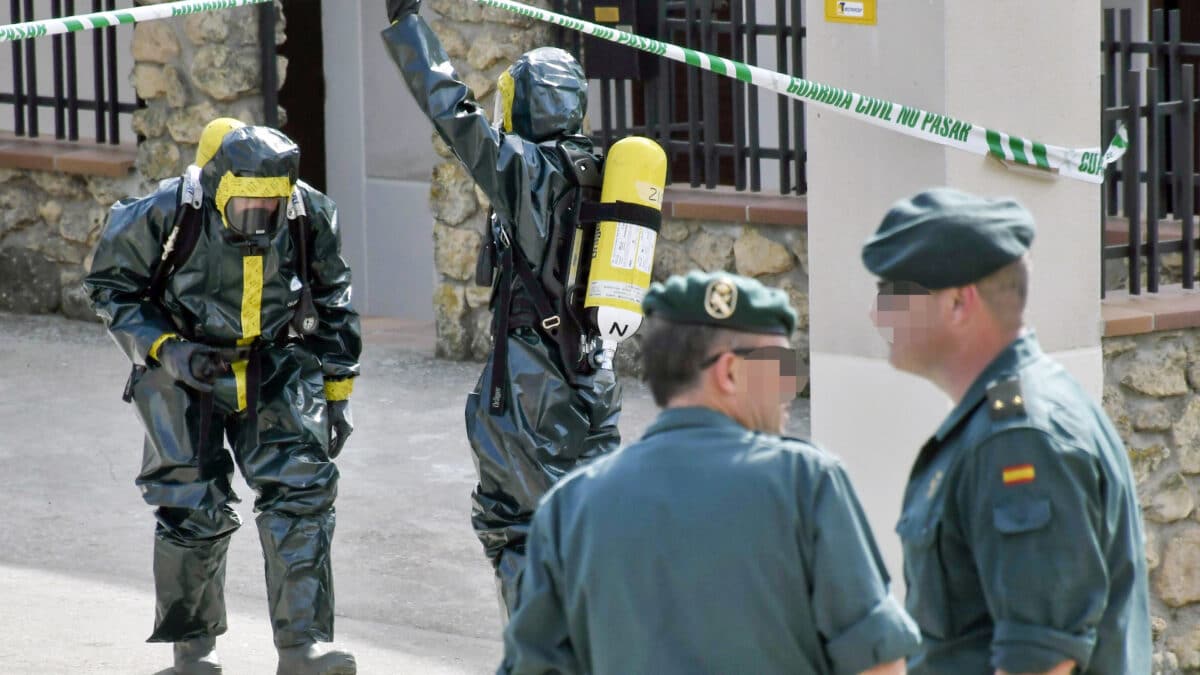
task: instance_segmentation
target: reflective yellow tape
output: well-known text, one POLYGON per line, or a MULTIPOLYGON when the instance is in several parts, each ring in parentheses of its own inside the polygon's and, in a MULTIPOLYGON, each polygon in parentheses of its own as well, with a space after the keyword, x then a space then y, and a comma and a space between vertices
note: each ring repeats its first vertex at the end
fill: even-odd
POLYGON ((511 74, 506 70, 499 76, 497 87, 502 108, 502 112, 501 117, 503 121, 503 128, 505 132, 512 132, 513 126, 512 115, 512 111, 515 93, 515 83, 511 74))
POLYGON ((347 400, 352 393, 354 382, 353 378, 339 380, 326 380, 324 383, 324 390, 326 401, 334 401, 347 400))
POLYGON ((239 360, 231 364, 231 368, 235 378, 237 398, 237 411, 244 410, 247 406, 247 380, 246 376, 248 363, 247 360, 239 360))
POLYGON ((162 345, 164 343, 169 339, 181 337, 175 333, 165 333, 157 338, 148 351, 148 357, 155 360, 158 360, 158 352, 162 345))
POLYGON ((241 308, 241 317, 242 339, 238 342, 247 344, 260 335, 261 331, 261 306, 263 286, 263 257, 259 255, 243 257, 243 294, 241 308))
POLYGON ((236 176, 231 172, 227 171, 220 179, 214 199, 225 226, 230 227, 225 217, 225 206, 232 197, 278 198, 291 197, 292 185, 287 177, 282 176, 270 177, 242 177, 236 176))

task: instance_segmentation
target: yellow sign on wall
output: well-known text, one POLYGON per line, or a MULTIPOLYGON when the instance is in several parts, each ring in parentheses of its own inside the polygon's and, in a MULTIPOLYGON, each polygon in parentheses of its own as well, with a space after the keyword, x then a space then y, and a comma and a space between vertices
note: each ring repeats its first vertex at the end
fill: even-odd
POLYGON ((877 0, 825 0, 825 17, 828 22, 835 22, 868 25, 873 25, 877 24, 876 9, 877 0))

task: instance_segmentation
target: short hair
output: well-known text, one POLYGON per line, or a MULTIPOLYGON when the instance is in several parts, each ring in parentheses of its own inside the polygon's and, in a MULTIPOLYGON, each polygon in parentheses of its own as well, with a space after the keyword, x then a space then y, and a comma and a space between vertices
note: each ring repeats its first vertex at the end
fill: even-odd
POLYGON ((976 284, 982 299, 1000 323, 1007 328, 1013 329, 1020 328, 1023 322, 1023 316, 1028 297, 1030 265, 1027 254, 1004 266, 980 280, 976 284))
POLYGON ((727 329, 713 326, 675 323, 658 317, 647 317, 640 331, 641 343, 642 379, 648 384, 656 404, 664 408, 673 398, 690 390, 696 386, 701 372, 701 363, 720 349, 732 346, 738 333, 727 329))

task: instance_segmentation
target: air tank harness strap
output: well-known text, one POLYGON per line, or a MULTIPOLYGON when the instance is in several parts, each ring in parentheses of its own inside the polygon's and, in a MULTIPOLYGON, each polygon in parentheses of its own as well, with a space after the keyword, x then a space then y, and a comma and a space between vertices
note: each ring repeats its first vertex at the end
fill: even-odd
POLYGON ((493 358, 487 404, 491 415, 503 415, 507 408, 507 343, 514 288, 514 273, 519 277, 526 292, 534 304, 540 320, 540 326, 549 337, 556 338, 561 319, 517 246, 512 243, 504 229, 497 244, 500 273, 497 286, 499 295, 493 322, 493 358))
POLYGON ((579 218, 580 223, 596 223, 606 221, 628 223, 642 226, 657 232, 661 229, 662 219, 662 213, 658 209, 634 203, 618 201, 614 202, 592 202, 586 201, 581 204, 579 218))
MULTIPOLYGON (((257 412, 260 386, 262 378, 262 367, 261 362, 263 349, 272 346, 285 346, 288 342, 285 332, 275 343, 259 341, 244 346, 217 348, 220 358, 229 366, 238 361, 246 361, 245 382, 246 413, 251 445, 258 446, 258 417, 257 412)), ((214 458, 210 456, 209 439, 213 420, 214 398, 213 392, 197 392, 197 403, 200 410, 201 420, 197 450, 197 462, 202 481, 217 477, 212 474, 214 458)))

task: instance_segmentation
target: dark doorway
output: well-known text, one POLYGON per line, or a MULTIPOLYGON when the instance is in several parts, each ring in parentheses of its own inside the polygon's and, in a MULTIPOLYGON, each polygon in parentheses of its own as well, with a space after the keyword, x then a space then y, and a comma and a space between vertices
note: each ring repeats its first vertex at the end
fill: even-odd
POLYGON ((279 93, 279 103, 286 111, 287 123, 280 129, 296 142, 301 150, 300 177, 323 193, 326 189, 325 124, 325 79, 321 16, 322 0, 282 0, 287 39, 278 49, 278 54, 288 59, 285 83, 279 93))
POLYGON ((1190 0, 1149 0, 1149 9, 1152 15, 1154 9, 1180 10, 1181 38, 1182 42, 1200 42, 1200 4, 1190 0))

